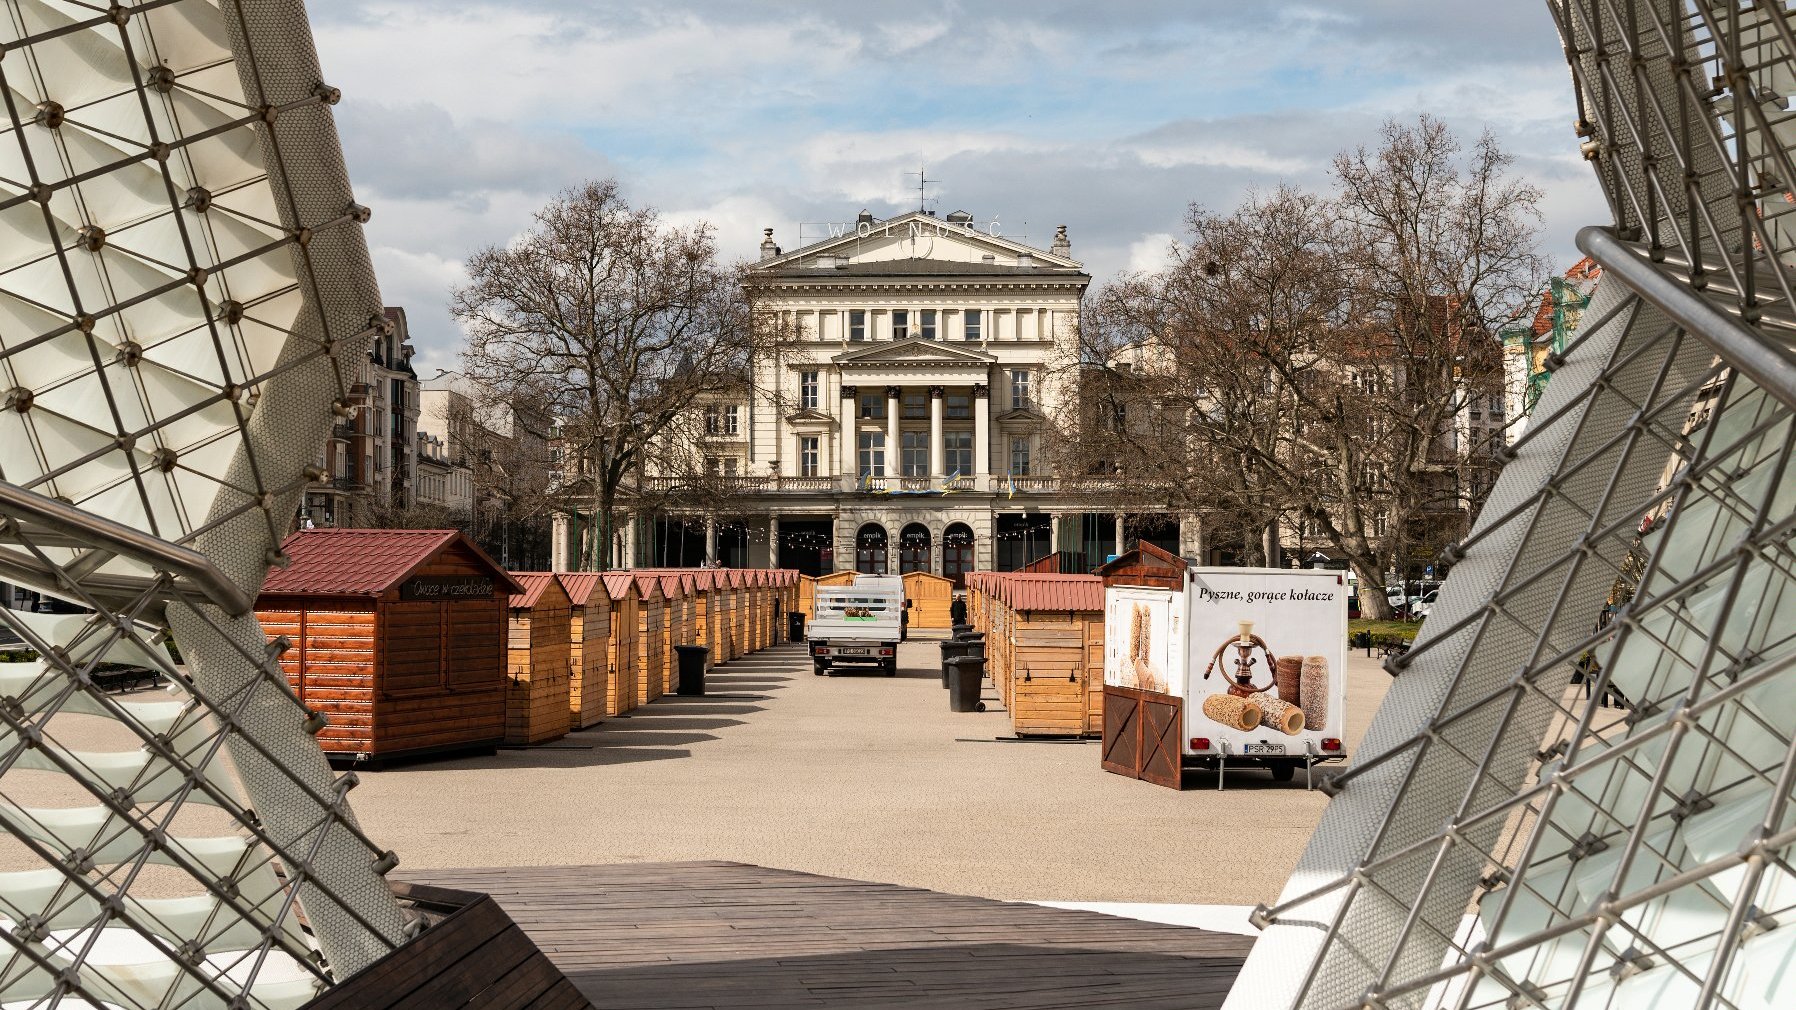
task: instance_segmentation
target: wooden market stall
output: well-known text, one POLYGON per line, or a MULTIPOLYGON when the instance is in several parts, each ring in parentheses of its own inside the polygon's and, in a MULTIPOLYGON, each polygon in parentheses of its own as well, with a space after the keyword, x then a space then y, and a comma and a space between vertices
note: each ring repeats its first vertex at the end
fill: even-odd
POLYGON ((509 598, 506 728, 506 744, 533 745, 561 738, 571 729, 572 611, 571 599, 553 572, 511 573, 522 590, 509 598))
POLYGON ((641 596, 633 576, 626 572, 604 574, 602 581, 611 603, 611 625, 607 656, 607 666, 604 699, 605 714, 610 716, 620 715, 637 708, 642 665, 641 638, 638 632, 641 603, 641 596))
POLYGON ((569 598, 571 609, 570 632, 570 729, 577 730, 595 724, 611 713, 607 709, 608 664, 611 645, 612 603, 601 573, 559 573, 557 577, 569 598))
POLYGON ((663 694, 674 694, 677 680, 678 663, 676 647, 694 643, 697 632, 693 624, 692 611, 691 577, 680 571, 668 571, 658 575, 664 600, 665 614, 663 629, 664 659, 662 689, 663 694))
POLYGON ((666 605, 660 577, 652 574, 632 573, 638 595, 637 650, 638 661, 637 704, 646 704, 664 695, 669 657, 665 636, 666 605))
POLYGON ((796 608, 805 616, 807 625, 813 620, 815 611, 815 594, 817 582, 817 578, 807 575, 799 575, 795 589, 796 608))
POLYGON ((913 571, 902 576, 910 630, 949 630, 952 625, 950 613, 954 589, 954 580, 923 571, 913 571))
POLYGON ((996 609, 997 639, 996 658, 988 640, 988 668, 1019 736, 1082 736, 1102 734, 1104 703, 1104 641, 1105 629, 1103 581, 1095 576, 1009 573, 1001 577, 996 609))
POLYGON ((270 639, 285 637, 291 645, 279 662, 303 704, 329 718, 318 741, 332 759, 366 763, 496 747, 505 735, 506 687, 506 598, 521 587, 470 540, 455 530, 314 529, 294 533, 281 544, 290 564, 271 570, 257 601, 257 615, 270 639))

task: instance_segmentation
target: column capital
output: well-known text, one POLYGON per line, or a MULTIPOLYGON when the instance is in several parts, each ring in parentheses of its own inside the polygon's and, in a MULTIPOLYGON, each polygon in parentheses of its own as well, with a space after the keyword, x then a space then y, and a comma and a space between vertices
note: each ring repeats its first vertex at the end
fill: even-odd
POLYGON ((902 387, 895 385, 889 385, 885 387, 885 392, 888 399, 899 399, 902 393, 902 387))
POLYGON ((988 385, 981 383, 972 386, 972 393, 975 398, 989 398, 990 391, 988 385))
POLYGON ((858 386, 844 384, 840 388, 840 394, 842 399, 853 399, 857 397, 858 393, 858 386))
POLYGON ((928 395, 933 399, 941 399, 945 397, 945 387, 940 385, 933 385, 928 387, 928 395))

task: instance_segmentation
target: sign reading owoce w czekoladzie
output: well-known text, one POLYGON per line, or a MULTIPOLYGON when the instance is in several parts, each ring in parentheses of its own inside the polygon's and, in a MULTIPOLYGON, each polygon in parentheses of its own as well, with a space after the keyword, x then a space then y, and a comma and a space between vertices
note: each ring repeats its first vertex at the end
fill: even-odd
POLYGON ((400 599, 408 601, 444 601, 491 597, 494 592, 494 584, 491 578, 483 576, 421 576, 402 583, 400 587, 400 599))

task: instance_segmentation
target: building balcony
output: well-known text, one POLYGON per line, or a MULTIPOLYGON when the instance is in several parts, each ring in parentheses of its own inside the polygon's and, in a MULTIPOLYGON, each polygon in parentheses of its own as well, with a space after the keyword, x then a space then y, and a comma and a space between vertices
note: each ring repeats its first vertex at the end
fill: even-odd
POLYGON ((361 490, 365 488, 365 484, 358 478, 346 476, 337 476, 330 481, 330 486, 338 490, 351 491, 361 490))
MULTIPOLYGON (((1069 477, 993 475, 985 477, 975 476, 938 477, 834 476, 711 476, 702 481, 706 491, 734 494, 790 494, 794 495, 859 494, 920 494, 956 492, 985 492, 1006 495, 1075 495, 1113 492, 1123 487, 1123 478, 1115 475, 1069 477)), ((652 493, 676 493, 683 489, 697 490, 700 483, 666 477, 648 477, 643 490, 652 493)))

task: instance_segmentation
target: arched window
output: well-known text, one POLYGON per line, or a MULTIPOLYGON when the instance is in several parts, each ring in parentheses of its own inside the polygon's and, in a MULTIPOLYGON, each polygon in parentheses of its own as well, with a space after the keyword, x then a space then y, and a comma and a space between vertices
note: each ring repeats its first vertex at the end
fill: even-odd
POLYGON ((931 536, 927 527, 920 523, 912 523, 903 527, 900 536, 900 574, 916 571, 930 571, 930 560, 931 536))
POLYGON ((944 532, 942 547, 942 575, 953 580, 957 588, 964 587, 966 573, 974 570, 974 539, 972 530, 966 524, 956 522, 947 526, 944 532))
POLYGON ((888 570, 888 536, 884 527, 876 523, 867 523, 861 527, 856 536, 856 572, 866 574, 886 574, 888 570))

